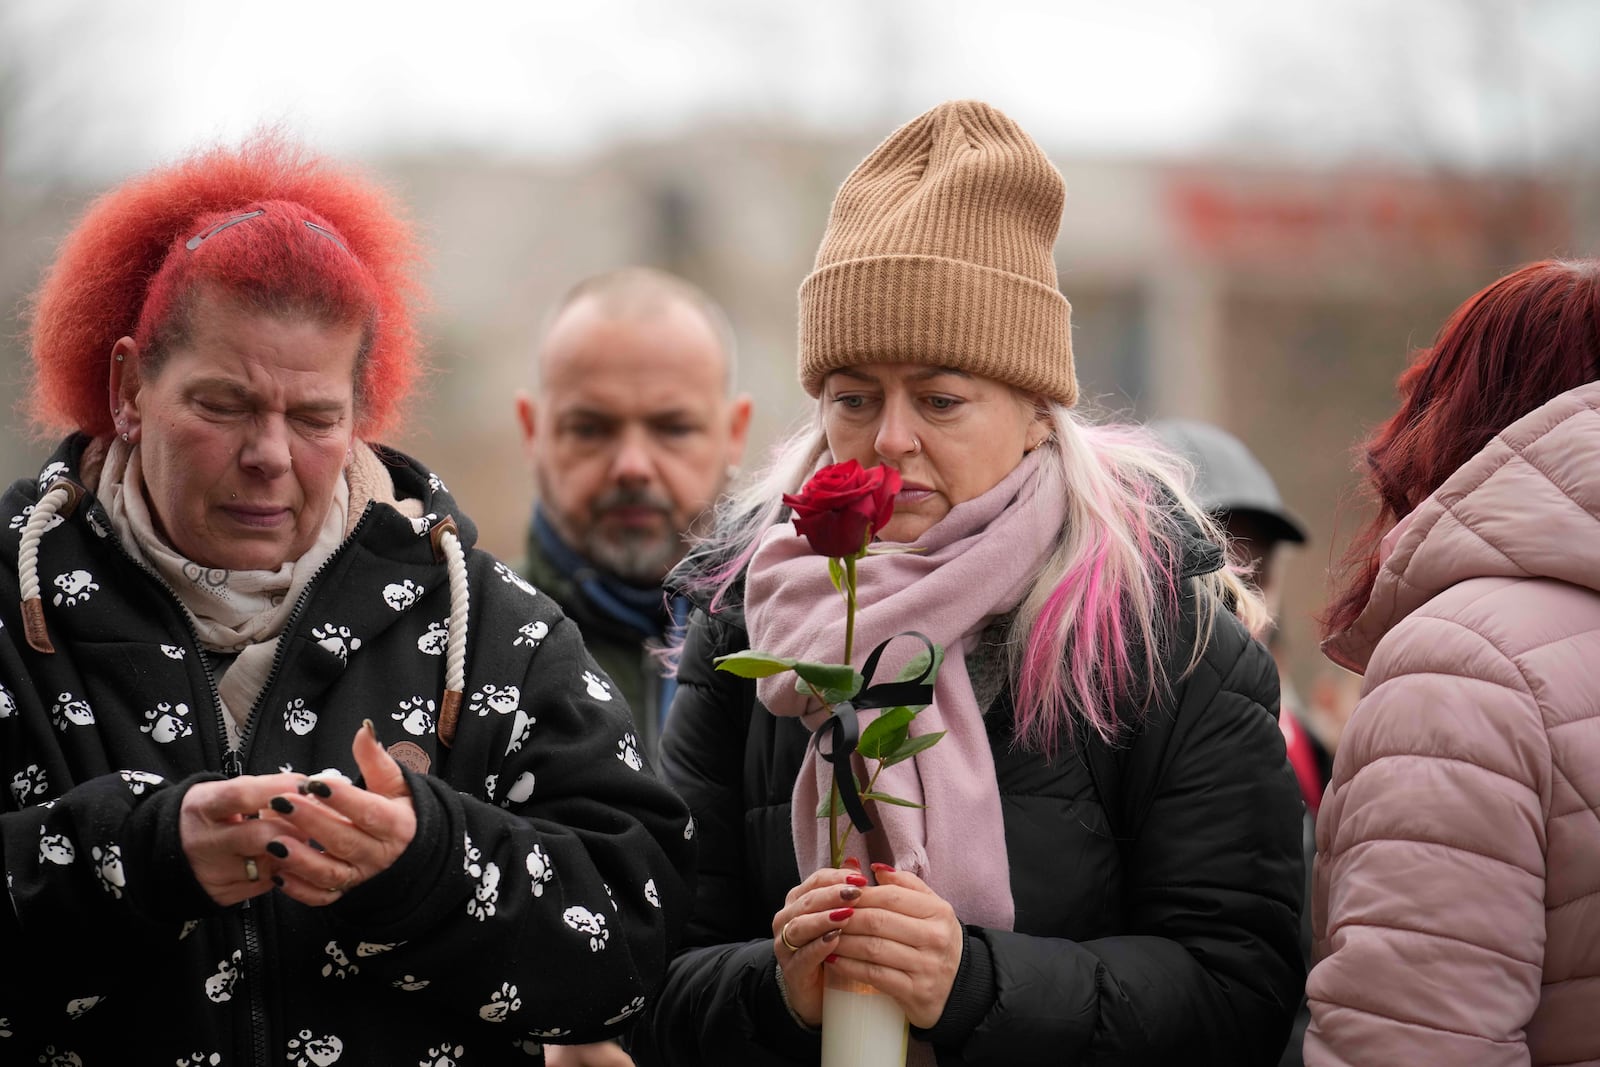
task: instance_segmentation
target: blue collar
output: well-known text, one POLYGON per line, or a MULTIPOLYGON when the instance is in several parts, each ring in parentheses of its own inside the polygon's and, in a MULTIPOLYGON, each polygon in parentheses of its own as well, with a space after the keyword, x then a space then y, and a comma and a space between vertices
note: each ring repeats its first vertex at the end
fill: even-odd
POLYGON ((536 506, 532 520, 532 534, 541 548, 558 569, 566 573, 595 608, 613 619, 646 636, 663 637, 672 619, 661 586, 643 588, 631 585, 601 570, 565 542, 553 527, 541 506, 536 506))

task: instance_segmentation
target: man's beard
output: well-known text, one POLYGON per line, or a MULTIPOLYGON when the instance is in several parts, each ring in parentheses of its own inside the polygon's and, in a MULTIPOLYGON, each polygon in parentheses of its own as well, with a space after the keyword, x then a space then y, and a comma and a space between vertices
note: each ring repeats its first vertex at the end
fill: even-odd
POLYGON ((688 537, 674 528, 671 501, 648 492, 628 489, 618 489, 607 493, 594 502, 591 512, 593 517, 579 550, 601 568, 630 584, 645 586, 660 584, 668 571, 684 556, 688 537), (656 530, 633 527, 606 527, 603 520, 607 512, 621 508, 649 509, 660 513, 664 528, 656 530))

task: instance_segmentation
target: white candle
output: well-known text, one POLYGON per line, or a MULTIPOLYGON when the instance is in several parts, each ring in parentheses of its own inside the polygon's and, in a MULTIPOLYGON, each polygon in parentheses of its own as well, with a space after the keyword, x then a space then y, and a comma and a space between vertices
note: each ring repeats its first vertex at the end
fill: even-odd
POLYGON ((893 998, 864 983, 846 983, 833 978, 824 989, 821 1067, 903 1067, 907 1053, 908 1025, 903 1012, 893 998))

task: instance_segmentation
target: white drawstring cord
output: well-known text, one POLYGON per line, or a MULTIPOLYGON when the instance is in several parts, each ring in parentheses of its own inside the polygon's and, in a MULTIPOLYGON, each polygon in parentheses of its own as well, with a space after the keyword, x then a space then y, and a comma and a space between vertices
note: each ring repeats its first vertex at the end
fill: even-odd
POLYGON ((467 566, 454 519, 446 518, 435 525, 432 532, 436 554, 442 556, 447 566, 450 594, 450 611, 446 655, 445 691, 442 698, 437 730, 441 743, 448 747, 453 743, 465 682, 465 665, 470 601, 467 566))
POLYGON ((30 646, 40 653, 53 654, 55 650, 49 639, 44 614, 38 574, 38 547, 43 534, 55 518, 70 515, 81 495, 81 490, 73 482, 58 478, 41 497, 30 512, 21 540, 18 560, 22 615, 25 635, 30 646))

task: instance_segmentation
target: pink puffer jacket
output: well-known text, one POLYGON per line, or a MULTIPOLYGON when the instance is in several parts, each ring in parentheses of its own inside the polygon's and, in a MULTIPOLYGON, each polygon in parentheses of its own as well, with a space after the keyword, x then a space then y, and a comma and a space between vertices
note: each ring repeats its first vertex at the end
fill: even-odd
POLYGON ((1363 696, 1343 736, 1318 823, 1313 912, 1318 961, 1307 982, 1313 1021, 1304 1046, 1307 1065, 1600 1065, 1600 382, 1561 395, 1506 429, 1391 532, 1384 542, 1385 561, 1359 621, 1324 646, 1333 659, 1366 674, 1363 696))

